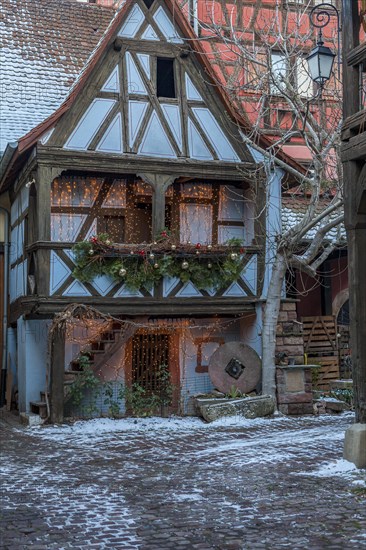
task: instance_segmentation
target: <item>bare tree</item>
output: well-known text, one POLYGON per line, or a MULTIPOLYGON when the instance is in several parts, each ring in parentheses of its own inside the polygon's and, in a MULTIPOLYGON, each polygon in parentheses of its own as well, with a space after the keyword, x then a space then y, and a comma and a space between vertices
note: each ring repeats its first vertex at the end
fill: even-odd
MULTIPOLYGON (((341 87, 335 70, 325 89, 315 88, 309 74, 305 57, 314 44, 314 30, 309 26, 308 7, 313 5, 312 0, 297 3, 275 0, 271 9, 264 5, 243 2, 243 11, 240 15, 234 5, 222 1, 218 3, 207 2, 205 15, 198 24, 201 41, 212 64, 216 66, 218 76, 216 84, 223 88, 235 106, 246 128, 241 134, 243 141, 262 158, 262 164, 269 175, 275 169, 285 171, 287 183, 282 184, 282 191, 306 198, 306 209, 296 224, 287 230, 267 227, 272 248, 271 271, 264 309, 263 330, 263 393, 276 395, 275 364, 276 330, 281 301, 284 295, 285 276, 288 269, 295 268, 315 277, 318 268, 335 248, 345 245, 341 226, 343 218, 342 177, 339 153, 341 118, 341 87), (281 154, 289 143, 306 145, 309 158, 304 170, 296 163, 290 162, 281 154), (324 207, 324 196, 329 197, 324 207)), ((325 40, 336 48, 336 25, 331 25, 325 40)))

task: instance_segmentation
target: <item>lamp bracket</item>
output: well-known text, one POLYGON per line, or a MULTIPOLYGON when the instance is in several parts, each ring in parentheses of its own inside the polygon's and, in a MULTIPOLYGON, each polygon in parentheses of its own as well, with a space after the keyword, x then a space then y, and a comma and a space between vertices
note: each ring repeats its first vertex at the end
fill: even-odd
POLYGON ((332 16, 336 16, 337 20, 337 45, 338 53, 337 51, 338 63, 338 77, 340 80, 340 66, 341 62, 340 53, 340 39, 342 28, 341 14, 336 7, 328 2, 324 2, 313 7, 310 12, 309 15, 310 24, 314 27, 319 29, 319 40, 322 41, 322 32, 321 30, 329 24, 332 16))

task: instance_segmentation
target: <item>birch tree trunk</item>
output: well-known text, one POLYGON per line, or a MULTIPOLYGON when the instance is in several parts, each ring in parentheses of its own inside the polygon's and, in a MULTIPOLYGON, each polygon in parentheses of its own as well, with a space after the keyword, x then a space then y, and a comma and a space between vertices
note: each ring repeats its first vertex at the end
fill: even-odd
POLYGON ((276 373, 275 360, 276 338, 277 324, 281 301, 282 292, 287 266, 286 257, 283 252, 277 252, 272 271, 266 302, 264 309, 262 336, 263 345, 262 350, 262 393, 276 397, 276 382, 275 375, 276 373))

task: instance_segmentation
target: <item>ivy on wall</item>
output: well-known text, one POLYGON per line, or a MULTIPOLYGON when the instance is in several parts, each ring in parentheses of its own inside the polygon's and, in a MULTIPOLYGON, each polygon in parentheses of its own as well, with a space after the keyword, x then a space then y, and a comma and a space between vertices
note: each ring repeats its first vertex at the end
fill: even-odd
POLYGON ((90 282, 97 276, 106 275, 118 280, 123 281, 128 289, 133 291, 142 288, 149 289, 165 277, 177 277, 183 282, 191 281, 199 289, 212 289, 216 290, 229 284, 238 279, 243 269, 241 256, 245 251, 239 239, 231 239, 224 245, 179 244, 174 242, 168 230, 163 230, 155 243, 135 245, 119 245, 112 242, 107 234, 101 234, 91 237, 90 240, 76 243, 73 248, 76 266, 73 272, 74 277, 82 282, 90 282))

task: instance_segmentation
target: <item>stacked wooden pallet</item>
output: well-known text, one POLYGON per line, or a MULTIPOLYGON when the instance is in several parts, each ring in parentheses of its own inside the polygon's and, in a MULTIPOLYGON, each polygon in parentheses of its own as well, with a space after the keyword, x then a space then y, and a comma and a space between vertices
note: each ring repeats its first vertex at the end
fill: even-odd
POLYGON ((302 317, 304 344, 304 351, 308 358, 308 363, 322 365, 318 372, 316 385, 319 390, 325 391, 329 391, 329 382, 339 378, 339 358, 338 349, 337 326, 335 317, 331 316, 302 317))

